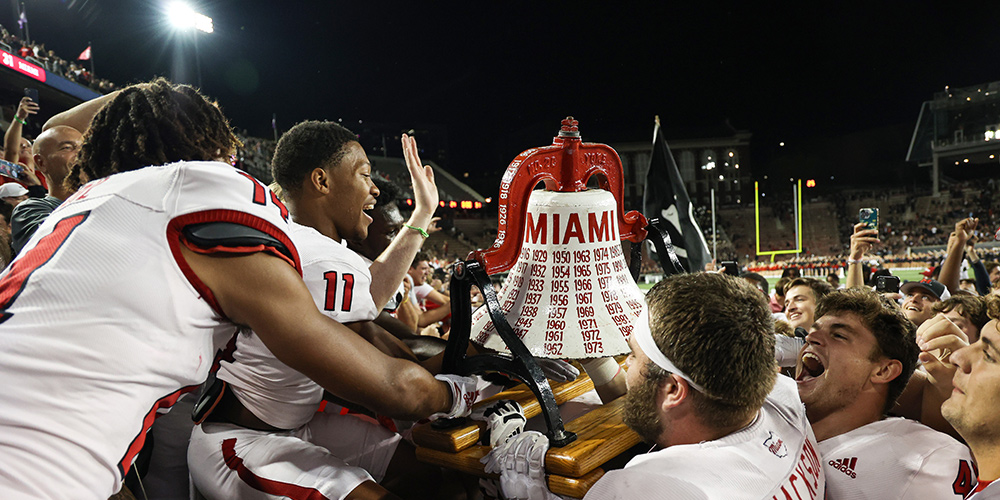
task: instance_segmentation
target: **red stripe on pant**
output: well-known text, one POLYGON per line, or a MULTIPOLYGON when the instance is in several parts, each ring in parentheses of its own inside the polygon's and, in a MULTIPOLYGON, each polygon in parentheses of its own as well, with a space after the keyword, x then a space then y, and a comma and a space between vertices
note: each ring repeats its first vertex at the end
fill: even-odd
POLYGON ((159 415, 158 410, 165 408, 170 409, 182 395, 195 390, 201 386, 195 385, 191 385, 180 389, 158 400, 152 407, 143 419, 141 431, 135 436, 122 459, 119 462, 117 467, 122 478, 126 476, 136 457, 144 446, 147 434, 156 419, 159 415))
POLYGON ((294 500, 330 500, 316 489, 301 486, 267 479, 256 475, 245 466, 243 459, 237 456, 235 450, 235 438, 223 440, 222 447, 223 457, 229 469, 235 471, 244 482, 255 489, 269 494, 282 495, 294 500))

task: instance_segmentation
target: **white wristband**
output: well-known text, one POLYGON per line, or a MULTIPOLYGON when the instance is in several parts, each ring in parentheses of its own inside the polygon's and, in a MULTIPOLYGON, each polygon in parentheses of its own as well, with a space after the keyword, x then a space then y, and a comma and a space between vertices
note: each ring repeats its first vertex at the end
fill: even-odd
POLYGON ((613 380, 620 372, 621 368, 617 361, 610 356, 605 358, 597 358, 581 360, 579 361, 591 379, 595 387, 601 386, 613 380))

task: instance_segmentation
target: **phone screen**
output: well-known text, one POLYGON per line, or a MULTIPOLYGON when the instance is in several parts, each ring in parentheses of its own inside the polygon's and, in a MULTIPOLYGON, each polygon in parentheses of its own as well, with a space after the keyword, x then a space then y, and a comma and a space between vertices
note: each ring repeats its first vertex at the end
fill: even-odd
POLYGON ((878 229, 878 222, 879 224, 878 216, 879 212, 878 208, 861 208, 859 211, 859 222, 865 223, 869 229, 878 229))
POLYGON ((19 164, 0 159, 0 175, 14 179, 19 179, 24 168, 19 164))

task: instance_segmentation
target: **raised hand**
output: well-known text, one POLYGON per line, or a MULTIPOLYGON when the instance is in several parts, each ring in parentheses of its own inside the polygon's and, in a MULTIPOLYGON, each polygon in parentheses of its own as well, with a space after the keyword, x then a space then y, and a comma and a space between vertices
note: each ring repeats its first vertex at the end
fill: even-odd
POLYGON ((978 218, 963 218, 955 224, 955 230, 953 234, 958 240, 961 245, 964 245, 974 236, 975 230, 978 224, 979 220, 978 218))
POLYGON ((873 248, 874 244, 879 243, 878 232, 876 229, 869 229, 865 223, 859 223, 854 226, 854 231, 850 238, 851 245, 849 259, 854 260, 860 260, 873 248))
POLYGON ((20 101, 16 114, 17 118, 21 120, 25 120, 30 115, 36 114, 39 110, 39 105, 29 97, 25 96, 20 101))
POLYGON ((432 167, 421 163, 415 138, 403 133, 402 143, 406 164, 410 174, 414 196, 414 219, 418 217, 426 219, 418 221, 418 227, 427 228, 430 224, 430 219, 439 204, 439 196, 432 167))
POLYGON ((918 329, 916 337, 921 350, 919 358, 923 365, 935 390, 941 395, 946 397, 952 391, 952 380, 957 366, 950 362, 950 357, 953 352, 969 344, 969 338, 962 330, 949 319, 941 313, 924 322, 918 329))

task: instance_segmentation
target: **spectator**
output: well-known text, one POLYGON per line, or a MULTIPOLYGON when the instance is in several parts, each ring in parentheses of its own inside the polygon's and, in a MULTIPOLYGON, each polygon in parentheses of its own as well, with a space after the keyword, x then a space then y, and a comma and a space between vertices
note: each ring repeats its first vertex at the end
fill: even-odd
POLYGON ((27 186, 41 183, 35 173, 35 167, 32 157, 32 144, 27 138, 23 137, 23 127, 27 125, 27 117, 38 112, 38 105, 28 97, 22 97, 13 120, 4 137, 4 160, 21 164, 24 169, 22 176, 18 179, 11 179, 4 177, 0 177, 0 181, 4 183, 18 181, 27 186))
POLYGON ((0 186, 0 199, 6 204, 13 208, 17 206, 28 199, 28 190, 19 184, 15 183, 7 183, 0 186))
POLYGON ((994 287, 1000 284, 1000 262, 994 261, 989 261, 984 263, 984 266, 989 277, 990 281, 994 287))
POLYGON ((950 295, 943 284, 933 279, 926 278, 919 281, 905 283, 899 288, 905 297, 902 306, 904 314, 918 327, 925 321, 934 316, 933 305, 943 299, 947 299, 950 295))
POLYGON ((769 285, 767 279, 757 273, 749 272, 744 272, 739 275, 746 280, 763 293, 765 297, 769 297, 769 285))
POLYGON ((941 266, 937 266, 936 270, 940 270, 939 279, 948 289, 952 293, 956 293, 960 288, 960 279, 961 269, 964 258, 968 258, 970 263, 973 267, 978 280, 983 282, 978 286, 985 290, 987 286, 986 271, 979 260, 974 248, 975 231, 980 219, 971 217, 959 220, 955 225, 955 230, 950 234, 947 246, 946 256, 941 266))
POLYGON ((971 449, 978 467, 974 469, 968 463, 965 469, 967 486, 974 470, 979 472, 973 494, 966 500, 984 500, 1000 496, 1000 480, 1000 456, 996 451, 1000 446, 1000 438, 995 431, 1000 427, 1000 414, 996 410, 1000 402, 1000 368, 995 361, 1000 358, 998 324, 1000 317, 1000 297, 992 294, 987 300, 987 309, 990 320, 982 329, 980 339, 976 342, 951 354, 951 360, 958 368, 953 381, 954 389, 949 399, 942 404, 941 413, 962 437, 971 449))
POLYGON ((436 323, 446 318, 450 313, 450 298, 435 289, 427 282, 432 270, 430 263, 431 258, 426 252, 418 252, 409 269, 408 273, 412 286, 410 293, 410 302, 420 309, 419 315, 416 319, 416 327, 423 328, 436 323))
POLYGON ((933 304, 932 308, 934 312, 942 314, 967 335, 969 343, 973 343, 978 340, 981 328, 989 321, 986 311, 986 302, 984 298, 964 295, 955 295, 947 299, 933 304))
POLYGON ((848 260, 847 283, 847 288, 860 288, 865 286, 866 280, 864 265, 865 265, 864 259, 866 254, 872 250, 875 244, 880 243, 878 235, 877 229, 869 229, 866 223, 858 223, 854 225, 852 234, 850 238, 850 248, 848 260))
POLYGON ((831 286, 831 288, 835 290, 841 288, 839 275, 836 273, 829 273, 826 278, 827 283, 831 286))
POLYGON ((782 278, 779 278, 774 287, 772 293, 770 300, 770 306, 773 314, 781 313, 780 319, 785 319, 784 313, 785 307, 785 294, 787 286, 794 279, 789 277, 782 278))
POLYGON ((884 418, 908 384, 928 383, 923 378, 911 380, 919 354, 913 325, 894 304, 867 290, 849 289, 832 292, 819 301, 816 320, 809 333, 797 367, 798 391, 819 444, 827 479, 827 494, 832 498, 879 499, 961 498, 961 492, 952 488, 963 462, 971 459, 967 448, 952 438, 921 424, 901 418, 884 418))
POLYGON ((45 130, 36 140, 33 146, 33 159, 38 171, 44 176, 49 187, 47 195, 43 198, 31 198, 18 205, 14 210, 12 222, 12 243, 15 254, 19 253, 42 222, 67 198, 72 194, 64 182, 75 159, 83 137, 81 133, 72 127, 59 125, 45 130))
POLYGON ((815 278, 802 277, 793 279, 786 287, 785 298, 785 313, 788 322, 793 329, 799 327, 809 329, 813 324, 816 305, 820 299, 833 289, 828 283, 815 278))
POLYGON ((969 294, 978 296, 980 295, 976 287, 976 279, 961 279, 959 286, 960 291, 965 292, 969 294))
MULTIPOLYGON (((0 202, 0 268, 4 268, 10 263, 13 258, 13 254, 11 246, 11 230, 10 221, 13 208, 10 204, 0 202)), ((3 186, 0 186, 1 191, 3 186)))

